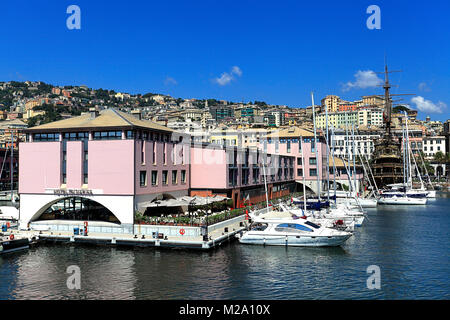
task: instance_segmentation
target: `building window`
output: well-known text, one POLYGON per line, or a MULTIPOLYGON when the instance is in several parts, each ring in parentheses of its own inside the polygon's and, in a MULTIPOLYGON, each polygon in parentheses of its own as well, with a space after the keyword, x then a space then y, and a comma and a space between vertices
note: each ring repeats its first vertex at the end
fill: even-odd
POLYGON ((167 144, 165 143, 163 143, 163 164, 166 165, 167 163, 166 159, 167 157, 166 158, 167 144))
POLYGON ((130 130, 129 130, 127 131, 126 132, 126 139, 134 139, 135 135, 135 132, 130 130))
POLYGON ((302 158, 297 158, 297 165, 302 165, 302 158))
POLYGON ((253 171, 253 181, 255 184, 259 182, 259 168, 254 168, 253 171))
POLYGON ((145 152, 146 142, 144 141, 142 141, 141 152, 141 164, 144 165, 145 163, 145 152))
POLYGON ((83 183, 86 184, 88 184, 88 174, 86 173, 84 173, 83 179, 83 183))
POLYGON ((297 176, 303 176, 303 169, 299 168, 297 170, 297 176))
POLYGON ((152 171, 152 186, 156 186, 158 182, 157 179, 158 175, 158 171, 152 171))
POLYGON ((147 176, 146 171, 140 171, 140 185, 141 187, 145 187, 147 184, 147 176))
POLYGON ((168 183, 168 172, 167 170, 163 170, 162 173, 162 183, 163 185, 167 185, 168 183))
POLYGON ((33 142, 46 141, 59 141, 59 133, 38 133, 33 135, 33 142))
POLYGON ((313 158, 309 158, 309 164, 312 165, 317 165, 317 161, 315 157, 313 158))
POLYGON ((177 184, 177 170, 173 170, 172 173, 172 183, 173 185, 177 184))
POLYGON ((63 139, 66 140, 73 141, 88 140, 89 138, 89 133, 87 132, 75 132, 67 133, 67 132, 63 134, 63 139))
POLYGON ((64 184, 68 183, 67 182, 67 178, 65 172, 62 177, 63 183, 64 184))
POLYGON ((290 153, 291 151, 291 143, 290 139, 288 140, 287 141, 287 153, 290 153))
POLYGON ((101 131, 97 132, 94 132, 93 137, 94 140, 118 140, 122 138, 122 132, 120 131, 101 131))
POLYGON ((317 169, 313 168, 311 168, 310 171, 310 176, 317 176, 317 169))
POLYGON ((186 183, 186 170, 181 170, 181 183, 184 183, 182 184, 186 183))

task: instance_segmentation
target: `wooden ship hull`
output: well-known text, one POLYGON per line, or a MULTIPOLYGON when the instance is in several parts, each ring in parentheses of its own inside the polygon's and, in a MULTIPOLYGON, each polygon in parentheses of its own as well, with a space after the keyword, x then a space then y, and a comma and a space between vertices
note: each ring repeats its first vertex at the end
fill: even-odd
POLYGON ((401 143, 396 141, 390 137, 385 137, 374 144, 374 150, 372 166, 372 170, 375 182, 379 188, 384 188, 387 184, 402 183, 404 178, 403 175, 404 174, 403 161, 401 150, 401 143))

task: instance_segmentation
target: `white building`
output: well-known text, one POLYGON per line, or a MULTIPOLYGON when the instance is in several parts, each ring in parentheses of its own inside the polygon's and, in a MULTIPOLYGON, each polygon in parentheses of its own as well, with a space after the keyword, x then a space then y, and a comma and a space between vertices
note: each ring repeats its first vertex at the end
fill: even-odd
MULTIPOLYGON (((352 160, 355 153, 353 149, 353 138, 351 134, 351 130, 348 131, 348 136, 346 130, 342 129, 335 129, 333 137, 330 137, 329 139, 331 143, 330 151, 334 156, 341 157, 348 157, 352 160)), ((354 140, 355 146, 359 155, 364 156, 368 159, 370 159, 374 150, 374 142, 381 137, 380 132, 373 130, 369 130, 365 131, 360 131, 354 134, 354 140)))
POLYGON ((367 126, 370 125, 380 126, 383 125, 383 109, 379 108, 364 108, 359 110, 358 111, 358 124, 367 126))
POLYGON ((424 137, 423 138, 423 151, 425 155, 425 157, 429 159, 433 159, 436 153, 440 151, 441 152, 445 155, 447 151, 446 148, 446 141, 445 136, 426 136, 424 137))

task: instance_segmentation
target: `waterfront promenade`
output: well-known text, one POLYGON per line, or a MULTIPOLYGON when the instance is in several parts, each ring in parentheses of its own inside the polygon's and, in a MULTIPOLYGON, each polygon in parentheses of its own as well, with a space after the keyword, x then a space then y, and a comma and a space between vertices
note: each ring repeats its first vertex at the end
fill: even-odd
MULTIPOLYGON (((69 242, 74 243, 133 246, 144 247, 153 247, 182 248, 208 250, 216 247, 227 241, 231 241, 235 239, 235 235, 248 227, 248 222, 245 218, 245 214, 235 218, 212 225, 208 227, 208 239, 206 242, 201 234, 201 227, 181 226, 149 225, 134 225, 132 232, 128 232, 120 227, 116 228, 95 226, 90 228, 99 231, 110 231, 108 232, 91 232, 88 225, 88 235, 76 235, 73 230, 75 227, 73 224, 47 225, 41 223, 34 225, 34 230, 11 230, 11 232, 16 238, 25 237, 31 239, 35 239, 34 243, 38 244, 42 242, 69 242), (37 226, 41 227, 39 231, 37 226), (47 227, 45 231, 43 227, 47 227)), ((83 225, 81 222, 76 229, 83 225)))

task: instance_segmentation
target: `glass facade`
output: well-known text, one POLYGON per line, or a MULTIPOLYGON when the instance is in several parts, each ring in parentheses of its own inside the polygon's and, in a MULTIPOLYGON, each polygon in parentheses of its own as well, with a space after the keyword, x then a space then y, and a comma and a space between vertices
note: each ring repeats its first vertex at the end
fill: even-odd
POLYGON ((117 140, 122 139, 122 131, 98 131, 93 133, 93 139, 96 140, 112 140, 116 139, 117 140))
POLYGON ((47 141, 59 141, 59 133, 37 133, 33 135, 33 140, 34 142, 47 141))

